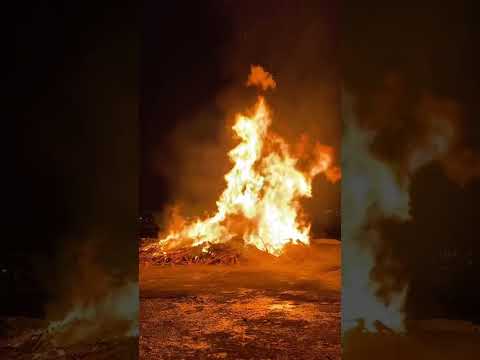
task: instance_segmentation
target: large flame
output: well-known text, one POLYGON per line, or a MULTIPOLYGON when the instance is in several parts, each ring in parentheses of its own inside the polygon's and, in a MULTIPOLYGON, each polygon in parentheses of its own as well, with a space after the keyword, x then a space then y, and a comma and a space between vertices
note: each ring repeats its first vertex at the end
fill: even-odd
POLYGON ((303 151, 298 157, 293 156, 287 143, 279 136, 269 131, 272 120, 270 112, 264 97, 260 96, 251 114, 238 114, 232 130, 241 142, 227 154, 234 166, 225 177, 227 186, 217 202, 217 210, 215 214, 205 219, 198 219, 192 222, 186 222, 177 213, 171 222, 168 234, 160 240, 160 248, 171 248, 187 244, 193 246, 212 243, 226 242, 234 238, 242 237, 245 244, 253 245, 260 249, 276 255, 280 254, 284 245, 290 242, 309 244, 310 225, 302 212, 299 200, 304 197, 312 197, 312 180, 319 174, 323 173, 329 181, 336 182, 340 177, 340 169, 333 166, 333 152, 331 148, 317 143, 310 152, 303 151))

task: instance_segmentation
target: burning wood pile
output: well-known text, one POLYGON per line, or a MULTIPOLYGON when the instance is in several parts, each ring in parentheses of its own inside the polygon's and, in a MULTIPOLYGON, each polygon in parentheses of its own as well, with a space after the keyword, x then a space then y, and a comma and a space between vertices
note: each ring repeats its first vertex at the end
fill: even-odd
POLYGON ((140 261, 161 265, 178 265, 201 264, 237 264, 239 261, 240 253, 230 246, 226 244, 213 244, 204 251, 204 246, 187 247, 171 251, 159 251, 152 247, 140 250, 140 261))
POLYGON ((234 241, 229 243, 205 244, 189 247, 184 247, 168 251, 160 251, 154 246, 145 246, 140 249, 140 262, 144 264, 167 265, 191 265, 195 264, 214 265, 232 265, 250 262, 261 261, 273 261, 276 257, 266 252, 259 250, 253 246, 245 246, 234 241))
POLYGON ((159 250, 155 245, 151 245, 146 244, 141 247, 139 255, 140 260, 140 264, 147 265, 172 266, 183 265, 227 265, 260 264, 264 265, 269 264, 298 265, 322 262, 325 264, 331 262, 331 259, 339 257, 339 241, 331 239, 312 239, 310 245, 299 243, 287 243, 283 248, 280 254, 275 255, 259 249, 251 245, 245 245, 242 241, 237 240, 226 243, 210 244, 199 246, 177 248, 170 250, 159 250))
MULTIPOLYGON (((295 146, 291 146, 281 137, 270 130, 272 119, 271 112, 264 97, 259 95, 257 102, 251 111, 237 114, 233 127, 234 137, 240 142, 228 154, 233 166, 225 176, 226 187, 216 203, 217 211, 206 218, 184 219, 175 208, 171 215, 168 229, 156 243, 142 247, 139 260, 165 265, 194 264, 235 264, 248 255, 262 252, 263 256, 280 255, 288 244, 306 245, 310 243, 310 224, 302 208, 301 199, 312 197, 312 182, 317 175, 323 174, 328 182, 337 182, 341 176, 339 167, 335 166, 333 149, 328 146, 311 142, 305 134, 295 146), (240 239, 241 246, 236 246, 236 239, 240 239)), ((269 73, 259 66, 253 66, 246 86, 257 86, 264 91, 270 88, 274 89, 276 84, 269 73)))

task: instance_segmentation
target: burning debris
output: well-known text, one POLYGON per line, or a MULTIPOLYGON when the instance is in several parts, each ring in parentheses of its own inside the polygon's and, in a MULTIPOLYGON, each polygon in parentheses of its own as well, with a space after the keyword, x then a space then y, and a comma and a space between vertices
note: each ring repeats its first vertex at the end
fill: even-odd
MULTIPOLYGON (((333 148, 319 144, 312 144, 305 137, 294 152, 284 139, 270 131, 272 120, 271 112, 264 97, 259 96, 253 110, 244 114, 237 114, 233 128, 235 137, 241 142, 227 154, 234 165, 225 177, 227 185, 217 202, 217 210, 215 214, 203 219, 185 220, 177 212, 173 212, 167 234, 161 238, 157 244, 143 249, 142 253, 155 252, 151 247, 157 247, 157 260, 161 262, 184 263, 217 261, 231 263, 238 261, 238 257, 224 246, 210 248, 216 244, 228 244, 238 238, 242 239, 245 246, 252 246, 273 255, 279 255, 287 243, 309 244, 310 225, 303 212, 300 199, 312 196, 312 181, 318 174, 324 174, 328 181, 335 182, 340 179, 340 169, 333 165, 334 159, 333 148), (218 248, 224 254, 212 261, 212 254, 218 254, 218 248), (190 248, 188 251, 180 250, 190 248)), ((258 66, 253 66, 247 84, 257 86, 263 89, 274 88, 276 84, 270 74, 258 66)))
POLYGON ((145 263, 150 263, 160 265, 178 265, 201 264, 237 264, 239 261, 240 253, 235 249, 227 244, 210 244, 206 247, 200 245, 178 249, 170 251, 159 251, 154 247, 147 247, 142 249, 140 253, 140 262, 145 263))
MULTIPOLYGON (((254 246, 250 245, 245 246, 241 241, 228 243, 210 244, 206 247, 202 246, 187 247, 168 251, 159 251, 157 247, 146 244, 140 249, 140 265, 159 265, 163 266, 184 265, 193 265, 197 264, 208 265, 265 265, 272 265, 287 264, 293 266, 298 266, 309 263, 316 263, 321 260, 327 263, 331 262, 331 258, 339 255, 332 255, 331 250, 338 247, 339 241, 331 239, 312 239, 310 245, 299 243, 297 244, 292 242, 285 245, 280 256, 276 256, 267 252, 260 250, 254 246)), ((339 269, 335 265, 333 269, 339 269)))
MULTIPOLYGON (((195 264, 214 265, 231 265, 251 263, 272 263, 276 261, 277 257, 265 251, 260 250, 254 246, 250 245, 245 246, 242 241, 234 240, 228 243, 223 243, 205 244, 166 251, 162 250, 159 251, 157 247, 145 245, 140 251, 140 262, 145 264, 168 265, 191 265, 195 264)), ((284 251, 285 255, 282 259, 287 259, 287 253, 293 253, 292 248, 300 247, 305 249, 305 245, 299 244, 286 245, 290 251, 284 251)))

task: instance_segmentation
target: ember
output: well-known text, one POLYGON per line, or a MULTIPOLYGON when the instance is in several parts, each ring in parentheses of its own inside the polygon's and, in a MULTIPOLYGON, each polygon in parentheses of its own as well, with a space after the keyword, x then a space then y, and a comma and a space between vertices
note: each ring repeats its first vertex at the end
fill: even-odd
POLYGON ((140 254, 140 263, 149 263, 159 265, 179 265, 202 264, 212 265, 216 264, 229 265, 252 262, 265 261, 274 261, 275 257, 267 252, 261 251, 252 245, 246 246, 233 242, 233 244, 229 243, 209 244, 205 247, 204 245, 200 245, 182 248, 169 251, 158 251, 156 247, 146 246, 141 249, 140 254))
POLYGON ((159 265, 177 265, 200 264, 236 264, 239 260, 239 252, 225 244, 211 244, 205 251, 203 246, 196 246, 178 249, 169 252, 164 251, 158 252, 154 248, 144 249, 140 254, 141 261, 146 262, 150 262, 159 265))

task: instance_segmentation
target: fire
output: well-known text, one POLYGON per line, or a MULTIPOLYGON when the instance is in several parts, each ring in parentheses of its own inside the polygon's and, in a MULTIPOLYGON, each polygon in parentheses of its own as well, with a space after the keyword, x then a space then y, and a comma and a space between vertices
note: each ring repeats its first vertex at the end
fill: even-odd
POLYGON ((224 242, 240 237, 243 242, 278 256, 288 242, 309 244, 310 225, 306 219, 301 207, 300 198, 312 197, 312 181, 318 174, 324 174, 329 181, 334 182, 340 180, 340 171, 338 167, 333 166, 334 154, 330 147, 317 144, 311 152, 305 152, 297 157, 293 155, 288 144, 279 136, 269 131, 272 120, 271 114, 264 97, 260 96, 251 113, 237 115, 232 130, 240 143, 228 153, 233 166, 225 176, 226 188, 216 203, 217 207, 216 213, 205 219, 197 219, 192 222, 186 222, 176 214, 167 235, 159 241, 160 249, 168 249, 189 244, 193 246, 224 242))

